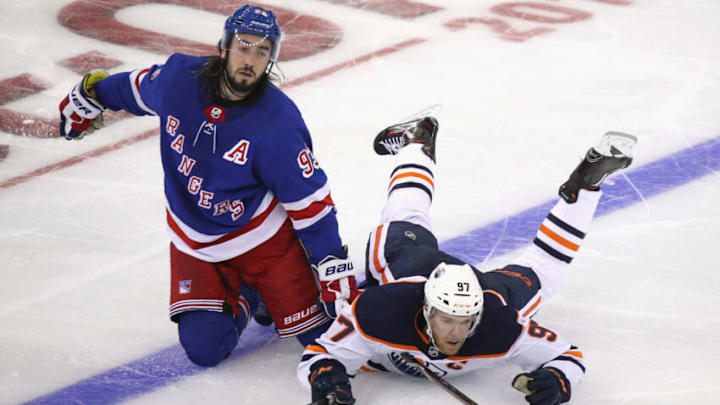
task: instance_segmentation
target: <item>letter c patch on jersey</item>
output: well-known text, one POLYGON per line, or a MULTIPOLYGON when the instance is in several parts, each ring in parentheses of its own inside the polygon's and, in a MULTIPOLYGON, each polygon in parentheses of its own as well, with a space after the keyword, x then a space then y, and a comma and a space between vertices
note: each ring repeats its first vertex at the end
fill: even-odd
POLYGON ((230 161, 239 165, 243 165, 247 162, 248 158, 248 154, 250 142, 246 140, 241 140, 234 146, 230 149, 223 155, 223 159, 230 161))

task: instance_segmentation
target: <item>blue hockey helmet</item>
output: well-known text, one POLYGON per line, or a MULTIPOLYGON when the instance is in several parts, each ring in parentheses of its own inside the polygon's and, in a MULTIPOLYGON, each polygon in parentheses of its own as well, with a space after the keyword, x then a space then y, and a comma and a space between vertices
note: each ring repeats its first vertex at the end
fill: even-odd
POLYGON ((223 36, 220 43, 221 49, 229 49, 233 37, 239 33, 243 33, 255 35, 268 39, 273 43, 273 48, 270 57, 270 62, 276 62, 280 49, 280 43, 282 39, 282 32, 275 16, 271 10, 255 6, 245 5, 238 9, 226 20, 223 32, 223 36))

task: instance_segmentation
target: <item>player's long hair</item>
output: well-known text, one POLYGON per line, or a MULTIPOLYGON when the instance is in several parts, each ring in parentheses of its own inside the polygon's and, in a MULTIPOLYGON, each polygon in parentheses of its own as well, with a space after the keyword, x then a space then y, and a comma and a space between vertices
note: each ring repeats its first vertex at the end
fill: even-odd
MULTIPOLYGON (((214 101, 226 101, 222 96, 222 83, 225 79, 225 61, 218 55, 208 56, 206 61, 202 67, 196 74, 200 77, 205 88, 214 101)), ((264 74, 258 81, 252 91, 242 101, 250 101, 255 99, 264 93, 265 88, 271 83, 277 85, 282 81, 281 76, 275 72, 273 67, 268 74, 264 74)))

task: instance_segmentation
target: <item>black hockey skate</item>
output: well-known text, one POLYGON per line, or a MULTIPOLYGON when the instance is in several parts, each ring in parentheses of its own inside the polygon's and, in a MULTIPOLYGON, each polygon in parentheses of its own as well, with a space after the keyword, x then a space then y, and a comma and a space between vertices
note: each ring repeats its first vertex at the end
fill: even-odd
POLYGON ((390 126, 379 133, 375 138, 373 144, 375 152, 380 155, 394 155, 398 153, 402 147, 412 143, 422 144, 422 151, 435 162, 435 146, 436 136, 439 126, 437 120, 430 116, 390 126))
POLYGON ((589 149, 585 157, 572 173, 568 181, 559 187, 559 195, 568 203, 575 203, 580 189, 596 191, 608 175, 627 167, 632 163, 632 150, 637 141, 635 136, 619 132, 607 132, 602 138, 598 145, 589 149))

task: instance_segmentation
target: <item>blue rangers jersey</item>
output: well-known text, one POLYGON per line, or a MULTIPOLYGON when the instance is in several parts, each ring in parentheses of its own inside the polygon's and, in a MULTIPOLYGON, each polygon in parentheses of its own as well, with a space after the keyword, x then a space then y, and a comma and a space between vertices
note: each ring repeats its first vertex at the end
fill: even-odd
POLYGON ((112 110, 122 109, 136 115, 154 115, 160 118, 160 144, 167 204, 167 222, 172 243, 180 250, 205 261, 216 262, 232 258, 246 252, 272 237, 289 217, 297 235, 308 253, 311 263, 316 263, 327 255, 343 252, 327 177, 314 156, 310 134, 297 107, 283 92, 270 83, 264 88, 258 88, 261 94, 240 102, 231 103, 212 100, 199 73, 207 58, 174 54, 162 65, 112 75, 94 85, 98 99, 112 110))

